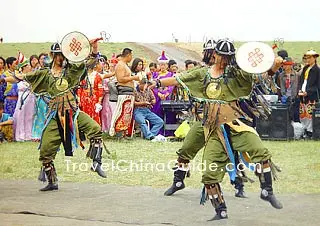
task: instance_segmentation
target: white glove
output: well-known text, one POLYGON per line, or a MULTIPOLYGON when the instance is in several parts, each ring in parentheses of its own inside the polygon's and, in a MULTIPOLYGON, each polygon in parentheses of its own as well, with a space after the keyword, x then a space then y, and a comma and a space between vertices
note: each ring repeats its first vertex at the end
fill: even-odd
POLYGON ((103 109, 101 108, 103 108, 101 104, 97 103, 95 105, 95 112, 98 113, 103 109))

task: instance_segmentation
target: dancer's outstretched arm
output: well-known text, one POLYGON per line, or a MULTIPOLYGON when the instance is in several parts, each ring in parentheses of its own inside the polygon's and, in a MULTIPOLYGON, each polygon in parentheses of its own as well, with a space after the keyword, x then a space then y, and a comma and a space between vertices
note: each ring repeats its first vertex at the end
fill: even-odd
POLYGON ((160 79, 153 81, 152 80, 152 85, 150 86, 161 87, 174 86, 178 86, 179 84, 175 77, 171 77, 169 78, 160 79))

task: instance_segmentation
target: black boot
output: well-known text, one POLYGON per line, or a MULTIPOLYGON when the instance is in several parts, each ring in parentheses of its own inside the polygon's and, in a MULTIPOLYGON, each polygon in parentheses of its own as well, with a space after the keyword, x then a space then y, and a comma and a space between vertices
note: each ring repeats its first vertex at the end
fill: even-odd
POLYGON ((313 133, 308 131, 306 131, 306 138, 308 139, 312 139, 313 135, 313 133))
POLYGON ((40 172, 39 180, 43 181, 44 183, 47 179, 48 181, 48 185, 38 191, 47 191, 58 190, 57 177, 55 168, 53 163, 51 162, 49 163, 47 163, 43 164, 43 166, 40 172))
POLYGON ((182 170, 178 168, 174 172, 173 184, 171 186, 164 194, 166 196, 170 196, 176 192, 176 191, 181 190, 185 188, 184 180, 186 176, 187 172, 187 171, 182 170))
POLYGON ((226 203, 225 203, 222 192, 221 191, 220 185, 217 183, 218 184, 206 185, 205 185, 208 197, 210 199, 211 203, 215 209, 216 214, 210 221, 216 220, 227 219, 228 218, 227 211, 226 203))
POLYGON ((218 208, 215 208, 216 215, 211 219, 209 220, 211 221, 224 219, 228 219, 227 211, 227 207, 226 207, 225 203, 223 203, 219 205, 218 208))
POLYGON ((93 160, 93 163, 91 168, 95 173, 96 171, 98 175, 104 178, 106 178, 106 175, 101 166, 102 165, 101 161, 97 160, 99 159, 94 159, 96 160, 93 160))
POLYGON ((259 177, 260 182, 261 192, 260 198, 263 200, 270 202, 270 203, 274 208, 278 209, 282 209, 283 207, 283 206, 273 193, 272 182, 272 174, 270 168, 270 167, 263 170, 266 170, 269 172, 262 172, 260 176, 259 177))
POLYGON ((244 185, 243 181, 240 177, 236 177, 234 183, 233 182, 234 186, 235 190, 236 188, 235 197, 242 198, 247 198, 247 197, 244 193, 244 185))
POLYGON ((87 156, 94 160, 91 168, 95 173, 96 171, 98 175, 104 178, 106 178, 106 175, 101 166, 102 164, 102 149, 103 151, 102 144, 102 140, 100 139, 96 139, 98 140, 91 140, 90 143, 90 148, 87 154, 87 156))

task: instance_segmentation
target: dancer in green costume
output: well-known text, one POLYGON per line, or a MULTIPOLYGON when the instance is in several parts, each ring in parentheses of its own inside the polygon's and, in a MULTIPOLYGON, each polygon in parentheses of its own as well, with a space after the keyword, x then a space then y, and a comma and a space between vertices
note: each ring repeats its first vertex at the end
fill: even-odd
MULTIPOLYGON (((282 205, 276 198, 273 192, 272 183, 272 175, 277 167, 271 162, 271 153, 263 145, 261 140, 255 130, 251 127, 246 125, 241 119, 249 117, 240 109, 239 102, 242 98, 250 96, 252 92, 254 80, 254 75, 245 72, 236 66, 235 55, 235 49, 233 43, 226 39, 222 39, 217 42, 214 53, 215 63, 211 68, 201 68, 179 75, 174 78, 169 78, 155 81, 155 85, 159 87, 162 86, 181 85, 188 93, 193 102, 199 102, 204 105, 203 114, 204 131, 206 143, 203 158, 205 169, 202 177, 202 181, 204 188, 201 203, 205 203, 206 197, 210 200, 215 209, 216 214, 212 220, 224 219, 228 217, 226 204, 222 194, 220 184, 224 176, 226 171, 230 171, 234 179, 236 172, 234 164, 232 169, 226 167, 229 162, 234 163, 234 157, 232 153, 232 149, 238 152, 250 162, 257 163, 256 168, 256 173, 259 177, 261 190, 261 199, 270 202, 274 208, 281 209, 282 205)), ((274 65, 268 72, 270 75, 277 71, 284 60, 280 57, 275 59, 274 65)), ((260 109, 247 106, 254 113, 262 113, 260 109)), ((268 110, 263 104, 266 111, 268 110)), ((256 97, 260 100, 261 97, 256 97)))
POLYGON ((63 144, 66 156, 72 156, 74 150, 81 142, 79 138, 79 131, 83 131, 87 136, 90 141, 90 147, 87 156, 93 159, 92 170, 96 172, 102 177, 107 177, 101 167, 102 149, 102 134, 100 126, 91 118, 86 114, 80 111, 78 105, 76 96, 74 90, 78 85, 80 81, 84 79, 87 75, 87 65, 92 65, 96 60, 98 52, 98 47, 97 42, 91 42, 93 51, 85 63, 75 64, 69 63, 62 53, 60 43, 54 43, 51 47, 51 56, 53 60, 49 68, 46 68, 23 75, 18 75, 0 80, 0 83, 5 82, 16 82, 24 80, 30 83, 33 92, 39 95, 49 96, 49 109, 45 127, 43 131, 39 148, 40 150, 40 155, 39 159, 43 165, 40 172, 39 180, 44 181, 48 180, 48 185, 39 190, 42 191, 58 190, 57 175, 53 162, 62 142, 63 144))
MULTIPOLYGON (((190 130, 185 138, 182 146, 177 152, 178 157, 176 165, 174 168, 174 173, 173 182, 171 186, 164 194, 166 196, 171 196, 176 192, 185 188, 184 178, 188 175, 189 165, 190 162, 205 145, 205 140, 204 129, 201 121, 194 121, 191 126, 190 130)), ((203 61, 207 66, 212 66, 214 62, 214 58, 213 54, 216 43, 213 39, 209 39, 204 43, 203 48, 203 61)), ((235 196, 241 198, 245 198, 244 191, 244 179, 239 175, 246 174, 239 172, 234 181, 231 181, 235 188, 236 189, 235 196)), ((198 68, 193 68, 192 71, 197 69, 198 68)), ((189 73, 191 72, 189 69, 189 73)))

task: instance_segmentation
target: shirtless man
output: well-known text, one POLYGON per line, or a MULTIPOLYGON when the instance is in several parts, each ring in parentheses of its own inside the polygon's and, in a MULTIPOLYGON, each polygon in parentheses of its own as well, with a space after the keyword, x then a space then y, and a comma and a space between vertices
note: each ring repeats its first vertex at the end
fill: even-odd
POLYGON ((134 81, 138 81, 140 80, 139 76, 131 76, 131 71, 127 64, 131 62, 132 58, 132 50, 128 48, 124 48, 122 52, 120 60, 116 66, 115 71, 116 78, 118 82, 117 87, 118 92, 118 96, 117 105, 114 113, 112 117, 110 132, 109 132, 112 137, 116 134, 120 136, 124 136, 128 133, 128 129, 131 123, 134 104, 134 81))

